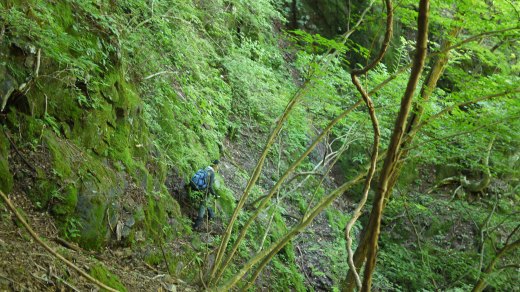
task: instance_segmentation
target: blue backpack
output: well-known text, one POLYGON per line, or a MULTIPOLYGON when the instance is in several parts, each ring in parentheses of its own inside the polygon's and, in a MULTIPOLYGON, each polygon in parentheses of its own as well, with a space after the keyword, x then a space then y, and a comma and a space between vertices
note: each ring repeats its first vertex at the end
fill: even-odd
POLYGON ((208 186, 208 171, 204 169, 199 169, 193 176, 191 179, 191 182, 196 186, 197 190, 201 191, 206 189, 208 186))

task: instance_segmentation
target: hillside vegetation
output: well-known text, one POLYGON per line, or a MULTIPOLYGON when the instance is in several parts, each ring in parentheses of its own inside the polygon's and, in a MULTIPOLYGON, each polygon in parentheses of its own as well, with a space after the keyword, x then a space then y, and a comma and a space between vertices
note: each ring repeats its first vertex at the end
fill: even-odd
POLYGON ((255 0, 175 1, 151 0, 105 1, 70 0, 62 1, 1 0, 0 9, 0 190, 8 196, 0 201, 0 289, 13 290, 92 290, 96 284, 48 253, 27 232, 20 218, 25 218, 43 241, 97 280, 119 291, 186 290, 353 291, 481 290, 518 291, 520 279, 520 222, 518 218, 520 198, 520 4, 514 1, 370 1, 255 0), (187 190, 192 175, 215 159, 221 160, 215 188, 220 197, 212 204, 218 217, 196 230, 191 226, 199 207, 200 193, 187 190), (13 202, 20 217, 15 218, 9 203, 13 202))

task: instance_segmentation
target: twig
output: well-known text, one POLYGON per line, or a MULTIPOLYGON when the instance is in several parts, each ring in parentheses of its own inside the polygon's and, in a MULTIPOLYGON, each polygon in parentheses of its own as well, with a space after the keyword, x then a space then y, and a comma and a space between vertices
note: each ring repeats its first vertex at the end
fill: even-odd
MULTIPOLYGON (((266 229, 265 230, 264 234, 257 250, 257 254, 258 253, 263 249, 263 246, 267 237, 273 221, 275 213, 274 209, 273 211, 270 218, 266 229)), ((278 202, 277 203, 278 205, 278 202)))
POLYGON ((31 277, 32 276, 37 279, 43 282, 47 285, 51 285, 49 284, 55 285, 53 281, 47 278, 45 278, 41 276, 36 275, 35 273, 31 273, 31 277))
POLYGON ((76 292, 80 292, 80 290, 60 277, 54 274, 51 274, 52 276, 53 277, 71 289, 76 292))
POLYGON ((509 265, 505 265, 497 268, 499 270, 501 270, 511 268, 520 269, 520 265, 516 264, 507 264, 509 265))
POLYGON ((488 228, 487 227, 489 224, 495 211, 499 201, 499 197, 497 193, 495 203, 493 207, 491 212, 490 212, 482 225, 479 229, 480 229, 480 255, 479 264, 477 269, 478 273, 478 277, 479 279, 482 272, 482 268, 484 263, 485 243, 485 239, 486 233, 488 228))
POLYGON ((32 237, 50 253, 65 263, 66 265, 75 270, 81 275, 93 283, 101 288, 105 289, 112 292, 118 292, 118 290, 112 288, 104 284, 98 280, 94 278, 88 274, 71 262, 59 254, 45 243, 41 239, 33 230, 30 226, 25 220, 19 213, 15 207, 6 195, 0 190, 0 195, 5 202, 13 213, 22 224, 32 237))
POLYGON ((41 56, 41 49, 38 49, 37 54, 37 60, 34 75, 35 73, 35 77, 38 77, 40 68, 41 56))
POLYGON ((107 223, 108 221, 109 229, 110 229, 112 233, 114 233, 114 229, 110 221, 112 220, 110 220, 109 211, 110 207, 107 207, 105 214, 106 214, 106 218, 108 218, 107 223))
POLYGON ((454 200, 456 197, 457 193, 463 186, 462 184, 460 185, 454 190, 451 199, 450 197, 450 202, 454 200))
MULTIPOLYGON (((52 271, 49 266, 49 269, 46 269, 38 264, 35 264, 37 268, 41 269, 39 270, 47 271, 49 276, 54 278, 61 282, 74 291, 79 292, 81 291, 75 287, 74 286, 52 272, 52 271)), ((45 255, 47 256, 46 253, 45 255)))
POLYGON ((45 105, 44 116, 47 116, 48 104, 48 98, 46 94, 44 92, 45 101, 45 105))
POLYGON ((147 80, 157 76, 159 75, 166 74, 177 74, 177 72, 169 70, 164 70, 166 71, 161 71, 150 75, 144 78, 143 79, 143 80, 147 80))
POLYGON ((60 244, 67 248, 75 251, 80 252, 81 250, 78 246, 67 241, 59 237, 54 238, 54 240, 60 244))
POLYGON ((150 279, 155 280, 159 278, 167 276, 164 274, 159 274, 155 276, 150 279))
POLYGON ((204 290, 207 291, 208 289, 208 288, 203 278, 203 274, 202 269, 199 269, 199 276, 200 280, 204 287, 204 290))
MULTIPOLYGON (((300 263, 301 267, 305 277, 309 283, 312 283, 312 281, 308 275, 307 276, 307 272, 303 263, 303 260, 300 263)), ((302 259, 303 259, 304 255, 303 254, 299 246, 297 244, 296 247, 298 251, 299 252, 302 259)))
POLYGON ((7 138, 17 154, 19 155, 22 160, 33 172, 37 172, 34 166, 31 165, 25 158, 18 149, 15 144, 10 137, 10 136, 5 130, 3 127, 1 127, 6 137, 7 138))
POLYGON ((159 245, 161 249, 163 257, 164 260, 168 271, 168 274, 172 275, 171 274, 169 263, 166 257, 162 243, 163 242, 159 242, 159 245))
POLYGON ((5 24, 2 24, 2 26, 0 32, 0 42, 4 41, 3 40, 3 39, 5 32, 5 24))
POLYGON ((144 261, 144 265, 150 269, 156 272, 156 273, 160 273, 160 271, 152 266, 145 262, 144 261))

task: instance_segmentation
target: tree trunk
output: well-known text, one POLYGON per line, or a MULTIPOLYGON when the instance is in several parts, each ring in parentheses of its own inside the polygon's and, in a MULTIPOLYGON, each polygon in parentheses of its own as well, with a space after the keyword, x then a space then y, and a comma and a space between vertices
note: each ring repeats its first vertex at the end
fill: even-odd
MULTIPOLYGON (((422 103, 415 103, 405 132, 406 136, 397 154, 397 159, 395 167, 391 173, 386 192, 383 197, 378 199, 382 201, 382 207, 381 212, 385 207, 394 186, 398 179, 403 162, 403 158, 407 156, 409 150, 403 149, 412 142, 414 136, 424 110, 422 103)), ((420 95, 422 101, 427 101, 430 97, 445 69, 449 58, 449 49, 443 54, 439 55, 432 60, 432 68, 428 76, 427 80, 422 87, 420 95)), ((375 229, 377 224, 377 217, 373 210, 370 216, 368 225, 363 229, 360 243, 354 255, 353 262, 359 270, 367 255, 367 244, 371 231, 375 229)), ((355 272, 349 271, 347 275, 345 291, 353 291, 355 282, 355 272)), ((451 46, 451 41, 447 40, 443 45, 441 51, 445 50, 451 46)), ((455 36, 462 30, 458 28, 450 32, 450 36, 455 36)))
POLYGON ((395 169, 402 140, 406 129, 405 127, 407 118, 410 111, 413 96, 420 78, 424 65, 427 52, 428 26, 429 0, 421 0, 419 6, 417 43, 416 48, 416 53, 414 57, 414 63, 407 86, 406 90, 402 99, 399 113, 397 117, 385 161, 380 176, 375 199, 371 213, 370 218, 371 219, 364 235, 367 239, 363 243, 362 249, 366 251, 366 263, 362 291, 370 291, 372 282, 372 275, 375 268, 377 246, 380 230, 381 217, 385 199, 388 193, 388 185, 390 177, 395 169))

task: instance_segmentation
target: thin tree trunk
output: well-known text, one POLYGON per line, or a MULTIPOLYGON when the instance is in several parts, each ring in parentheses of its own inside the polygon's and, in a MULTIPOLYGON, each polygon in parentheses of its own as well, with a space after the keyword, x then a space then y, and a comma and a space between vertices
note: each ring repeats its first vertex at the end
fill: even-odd
POLYGON ((212 268, 210 275, 210 285, 211 285, 222 261, 224 253, 232 233, 233 227, 239 213, 246 201, 252 188, 258 179, 262 170, 264 162, 271 147, 281 130, 282 126, 292 110, 300 99, 305 95, 308 89, 308 80, 298 91, 286 107, 283 113, 280 117, 275 127, 267 141, 263 151, 259 159, 251 177, 232 215, 216 254, 214 266, 212 268))
POLYGON ((225 260, 215 273, 213 283, 217 283, 226 268, 230 263, 240 243, 245 236, 248 229, 264 208, 286 179, 303 161, 333 127, 360 104, 362 103, 359 100, 358 102, 345 111, 332 121, 329 124, 320 135, 315 140, 311 146, 301 155, 299 159, 292 164, 279 179, 266 197, 262 200, 260 205, 242 228, 238 237, 232 247, 225 260))
MULTIPOLYGON (((230 291, 231 288, 235 287, 245 274, 251 270, 253 266, 260 262, 260 263, 253 274, 252 279, 254 279, 262 270, 277 252, 281 250, 290 240, 312 222, 315 217, 323 211, 327 207, 338 197, 353 186, 359 182, 365 177, 366 173, 362 172, 350 181, 342 185, 326 196, 321 199, 314 208, 313 208, 303 217, 301 222, 295 226, 286 234, 261 252, 257 254, 251 259, 231 278, 221 286, 216 288, 217 291, 230 291)), ((252 280, 247 282, 252 283, 252 280)))
POLYGON ((371 63, 361 70, 353 70, 351 77, 353 83, 361 94, 367 106, 373 127, 374 134, 370 167, 366 178, 361 200, 355 210, 351 219, 347 224, 345 229, 346 247, 348 255, 348 264, 355 277, 357 286, 361 290, 362 284, 353 261, 352 242, 350 231, 361 214, 361 211, 367 201, 372 179, 377 167, 378 154, 380 139, 380 134, 379 123, 376 115, 374 106, 372 101, 368 94, 359 81, 358 76, 366 73, 377 65, 382 59, 388 48, 393 32, 393 12, 391 0, 387 0, 385 1, 387 12, 386 31, 384 40, 378 56, 371 63))
MULTIPOLYGON (((309 78, 297 92, 286 108, 276 124, 276 126, 268 140, 254 170, 252 175, 232 215, 216 254, 215 261, 210 274, 210 285, 216 284, 218 280, 217 273, 220 269, 220 276, 224 269, 221 267, 224 254, 231 236, 234 224, 249 195, 249 193, 259 177, 266 157, 270 148, 276 137, 279 133, 283 124, 294 107, 301 98, 309 90, 310 84, 309 84, 315 72, 311 72, 309 78)), ((370 2, 370 5, 364 10, 354 27, 343 35, 343 44, 347 41, 350 36, 362 22, 366 13, 374 2, 370 2)), ((319 62, 317 67, 324 65, 328 65, 330 60, 337 55, 340 51, 335 51, 331 48, 325 53, 325 57, 319 62)))
MULTIPOLYGON (((429 4, 429 0, 421 0, 419 5, 418 28, 416 51, 414 59, 414 63, 405 93, 402 99, 399 114, 397 118, 385 161, 381 172, 375 199, 367 227, 362 240, 354 257, 354 263, 358 262, 357 268, 364 258, 363 254, 366 254, 367 262, 365 268, 362 291, 370 291, 372 282, 372 275, 375 268, 377 243, 379 237, 381 217, 385 198, 387 194, 389 179, 395 168, 402 139, 406 129, 405 126, 411 106, 414 93, 424 66, 427 50, 427 40, 428 24, 429 4)), ((346 286, 346 290, 353 290, 353 286, 346 286)))

